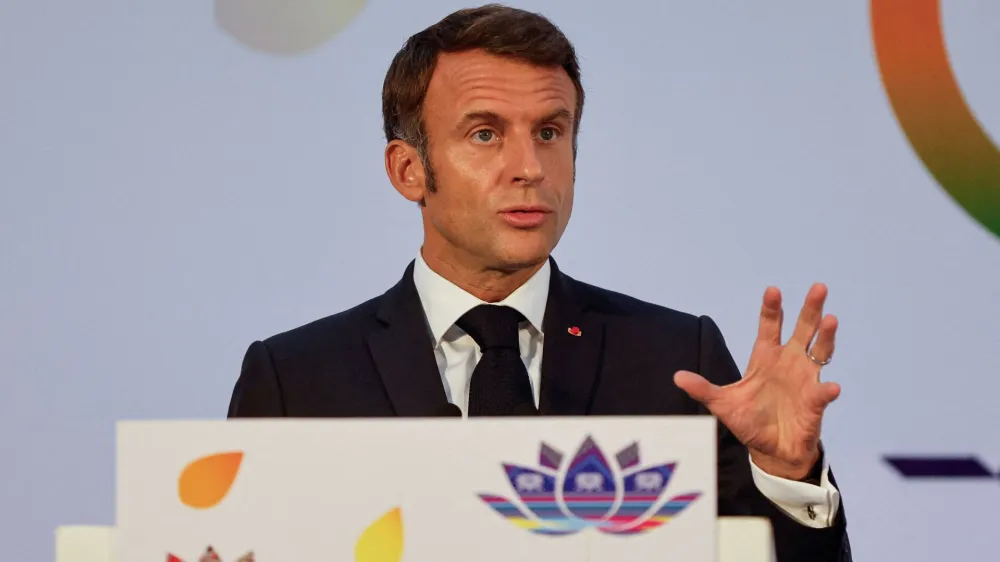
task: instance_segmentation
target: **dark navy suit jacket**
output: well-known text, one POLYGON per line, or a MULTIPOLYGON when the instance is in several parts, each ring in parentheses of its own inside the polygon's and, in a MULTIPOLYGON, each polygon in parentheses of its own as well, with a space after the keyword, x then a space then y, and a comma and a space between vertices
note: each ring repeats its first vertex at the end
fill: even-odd
MULTIPOLYGON (((421 304, 412 279, 413 262, 398 283, 383 294, 353 308, 250 345, 230 402, 228 417, 356 417, 429 416, 441 411, 446 399, 421 304)), ((672 382, 677 370, 695 371, 719 386, 735 382, 742 377, 717 326, 710 318, 690 315, 579 282, 559 271, 553 259, 550 289, 543 325, 545 337, 539 405, 540 415, 708 415, 707 411, 672 382), (584 337, 568 334, 569 326, 579 327, 584 337)), ((781 511, 758 491, 751 475, 747 449, 720 423, 718 427, 718 515, 765 515, 772 522, 779 562, 841 562, 851 559, 843 503, 833 526, 823 529, 807 528, 781 511)))

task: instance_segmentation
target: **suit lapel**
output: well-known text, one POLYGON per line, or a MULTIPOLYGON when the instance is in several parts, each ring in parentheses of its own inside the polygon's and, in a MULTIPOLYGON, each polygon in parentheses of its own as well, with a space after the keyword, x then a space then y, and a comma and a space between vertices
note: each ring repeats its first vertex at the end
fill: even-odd
POLYGON ((399 283, 384 294, 378 307, 377 316, 383 327, 372 332, 368 337, 368 345, 385 388, 397 416, 411 417, 433 415, 435 411, 447 402, 442 380, 433 351, 424 312, 413 279, 413 262, 411 262, 399 283))
POLYGON ((552 273, 550 283, 550 290, 543 322, 544 338, 540 400, 540 413, 544 415, 584 415, 588 413, 597 384, 604 346, 604 322, 599 313, 587 310, 587 303, 580 283, 561 273, 557 267, 555 261, 551 259, 552 273))

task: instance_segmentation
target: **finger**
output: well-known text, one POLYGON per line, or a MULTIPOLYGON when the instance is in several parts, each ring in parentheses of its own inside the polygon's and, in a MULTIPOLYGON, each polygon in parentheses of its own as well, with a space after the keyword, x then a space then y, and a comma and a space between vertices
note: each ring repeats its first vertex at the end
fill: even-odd
POLYGON ((711 411, 713 405, 717 402, 721 395, 721 388, 711 383, 701 376, 695 373, 688 371, 678 371, 674 376, 674 381, 676 385, 687 393, 690 397, 703 405, 711 411))
POLYGON ((815 342, 809 352, 812 357, 820 362, 825 362, 832 358, 835 346, 835 338, 838 327, 838 319, 833 315, 826 315, 820 322, 815 342))
POLYGON ((823 308, 827 295, 827 287, 821 283, 816 283, 810 289, 807 295, 791 339, 790 343, 798 346, 802 349, 807 349, 815 334, 822 317, 823 308))
POLYGON ((758 335, 757 340, 761 342, 771 343, 777 345, 781 345, 781 336, 783 316, 781 304, 782 300, 780 290, 775 287, 768 287, 765 291, 761 308, 758 335))
POLYGON ((817 404, 821 409, 825 409, 828 405, 836 400, 840 396, 841 388, 839 384, 832 382, 824 382, 817 385, 815 393, 815 400, 817 404))

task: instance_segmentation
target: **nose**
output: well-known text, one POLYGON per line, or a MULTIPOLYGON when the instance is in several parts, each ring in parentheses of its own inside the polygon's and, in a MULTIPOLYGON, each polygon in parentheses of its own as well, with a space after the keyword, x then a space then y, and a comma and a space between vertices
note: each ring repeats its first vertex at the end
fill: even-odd
POLYGON ((524 185, 533 185, 541 182, 545 175, 544 167, 538 153, 538 146, 533 136, 529 135, 518 135, 516 139, 508 139, 507 147, 510 152, 509 157, 514 183, 524 185))

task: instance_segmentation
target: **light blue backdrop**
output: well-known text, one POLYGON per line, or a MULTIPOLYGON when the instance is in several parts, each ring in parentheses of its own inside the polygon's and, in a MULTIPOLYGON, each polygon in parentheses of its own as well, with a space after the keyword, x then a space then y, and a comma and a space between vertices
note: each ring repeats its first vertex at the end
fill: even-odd
MULTIPOLYGON (((396 281, 421 241, 418 211, 391 190, 382 167, 380 88, 389 60, 407 36, 465 4, 446 0, 403 2, 372 0, 342 32, 316 48, 295 54, 271 54, 248 48, 217 26, 210 2, 59 2, 9 0, 0 6, 0 398, 0 550, 19 560, 50 560, 56 525, 114 522, 114 422, 124 418, 222 418, 248 343, 343 309, 379 293, 396 281)), ((513 3, 551 16, 579 47, 588 97, 582 133, 575 214, 555 257, 576 278, 718 320, 739 362, 744 363, 755 334, 760 295, 768 283, 780 286, 795 311, 813 280, 830 284, 829 310, 842 320, 836 360, 824 372, 845 389, 827 416, 823 435, 842 488, 857 560, 974 560, 997 548, 998 482, 928 483, 904 481, 879 460, 884 453, 977 454, 993 468, 1000 466, 1000 240, 975 223, 939 188, 914 155, 888 106, 873 56, 867 2, 538 1, 513 3)), ((960 84, 986 130, 1000 135, 1000 3, 944 0, 946 39, 960 84)))

